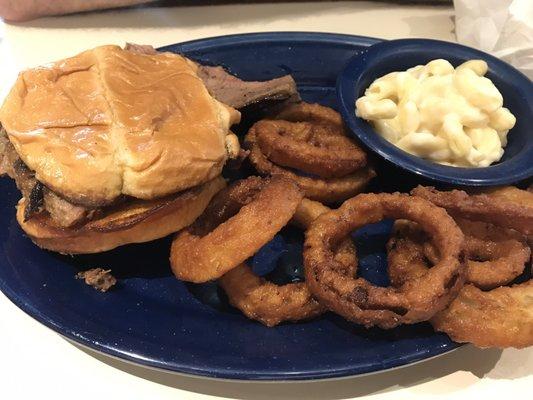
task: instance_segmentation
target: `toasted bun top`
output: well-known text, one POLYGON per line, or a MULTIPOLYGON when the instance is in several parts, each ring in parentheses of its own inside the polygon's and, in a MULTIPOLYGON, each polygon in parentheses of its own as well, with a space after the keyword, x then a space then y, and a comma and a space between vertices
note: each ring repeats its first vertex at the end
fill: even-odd
POLYGON ((102 46, 47 66, 22 72, 0 110, 0 119, 22 160, 35 172, 38 180, 73 202, 88 205, 101 205, 109 203, 122 194, 144 199, 153 199, 198 185, 219 175, 226 159, 225 138, 232 123, 238 122, 239 112, 213 99, 197 75, 197 66, 186 58, 170 53, 147 55, 130 52, 115 46, 102 46))

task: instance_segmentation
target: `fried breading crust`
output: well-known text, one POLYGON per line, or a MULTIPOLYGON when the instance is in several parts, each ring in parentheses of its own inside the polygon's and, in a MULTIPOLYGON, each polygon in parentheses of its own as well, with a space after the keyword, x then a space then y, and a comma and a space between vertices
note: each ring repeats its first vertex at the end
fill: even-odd
POLYGON ((457 216, 471 220, 488 222, 503 227, 514 229, 526 235, 533 235, 533 207, 526 207, 509 199, 509 197, 485 194, 470 195, 462 190, 443 191, 439 191, 432 187, 419 186, 410 192, 415 196, 424 198, 439 206, 445 208, 453 217, 457 216))
POLYGON ((465 285, 457 297, 447 309, 435 315, 430 321, 435 330, 444 332, 457 342, 469 342, 480 348, 494 347, 499 348, 513 347, 522 348, 533 345, 533 279, 525 283, 508 287, 502 287, 485 292, 472 285, 465 285))

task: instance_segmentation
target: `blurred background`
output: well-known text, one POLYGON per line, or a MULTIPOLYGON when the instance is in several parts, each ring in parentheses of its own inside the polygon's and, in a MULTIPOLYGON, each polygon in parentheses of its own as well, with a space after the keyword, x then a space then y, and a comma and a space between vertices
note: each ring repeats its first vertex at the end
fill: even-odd
MULTIPOLYGON (((102 9, 108 9, 125 7, 163 7, 196 6, 209 6, 230 4, 282 3, 285 1, 273 0, 194 0, 177 0, 175 1, 165 0, 61 0, 0 0, 0 16, 9 21, 24 21, 44 16, 64 14, 102 9)), ((388 2, 403 4, 441 4, 452 3, 452 0, 393 0, 388 2)), ((316 2, 328 2, 323 0, 313 0, 316 2)), ((294 0, 291 2, 304 2, 306 1, 294 0)))

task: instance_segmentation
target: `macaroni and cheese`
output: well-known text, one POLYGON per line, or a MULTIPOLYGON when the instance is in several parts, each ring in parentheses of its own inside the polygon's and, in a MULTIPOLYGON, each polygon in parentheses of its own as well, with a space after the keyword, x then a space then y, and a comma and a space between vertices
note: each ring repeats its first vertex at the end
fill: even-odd
POLYGON ((455 68, 445 59, 436 59, 425 65, 419 65, 402 72, 393 72, 375 80, 356 102, 356 115, 370 121, 377 132, 390 142, 409 153, 442 164, 464 167, 485 167, 499 160, 507 143, 507 133, 515 124, 516 120, 512 113, 503 106, 503 99, 501 94, 489 78, 484 77, 488 68, 486 62, 481 60, 470 60, 455 68))

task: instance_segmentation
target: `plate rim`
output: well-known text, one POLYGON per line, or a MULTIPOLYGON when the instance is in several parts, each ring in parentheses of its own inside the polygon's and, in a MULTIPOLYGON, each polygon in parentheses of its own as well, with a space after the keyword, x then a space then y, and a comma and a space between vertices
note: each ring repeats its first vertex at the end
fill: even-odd
MULTIPOLYGON (((12 303, 29 316, 68 340, 101 354, 146 367, 196 378, 206 378, 227 381, 266 382, 291 382, 315 380, 329 380, 374 374, 404 367, 441 356, 462 347, 462 345, 454 342, 429 351, 425 349, 418 350, 400 360, 381 363, 387 365, 381 369, 378 365, 371 367, 367 364, 334 369, 330 370, 297 372, 292 373, 282 372, 228 370, 218 367, 209 367, 199 368, 177 363, 170 364, 154 358, 140 357, 117 347, 104 343, 97 343, 82 333, 75 332, 59 324, 48 317, 41 311, 10 288, 5 280, 0 278, 0 290, 12 303)), ((376 38, 354 35, 323 32, 293 31, 277 31, 273 32, 259 32, 218 36, 165 45, 156 49, 166 51, 170 48, 179 48, 185 51, 192 47, 196 50, 207 49, 214 46, 221 47, 216 44, 221 42, 224 46, 258 40, 264 42, 272 40, 281 41, 322 41, 335 43, 360 44, 369 46, 385 40, 376 38)))
POLYGON ((195 39, 183 42, 168 44, 155 49, 161 51, 166 51, 171 48, 178 47, 185 49, 194 45, 195 50, 202 49, 206 49, 214 46, 218 47, 248 42, 252 39, 256 42, 268 42, 272 40, 283 41, 289 42, 295 39, 293 35, 297 37, 298 41, 308 41, 310 42, 318 40, 322 42, 333 42, 337 44, 341 42, 348 44, 360 43, 369 46, 388 40, 379 38, 330 32, 302 31, 271 31, 267 32, 253 32, 224 35, 195 39))
POLYGON ((19 301, 18 295, 5 285, 4 279, 0 279, 0 290, 13 304, 27 315, 54 332, 62 338, 103 355, 136 365, 168 373, 172 373, 189 377, 231 382, 254 382, 269 383, 316 381, 324 381, 360 377, 395 370, 431 360, 462 348, 464 344, 452 342, 449 346, 438 349, 444 351, 434 351, 427 354, 420 350, 409 356, 409 360, 404 363, 395 363, 382 369, 368 369, 364 372, 355 372, 353 366, 333 371, 311 372, 289 374, 285 373, 270 373, 252 374, 238 371, 233 373, 223 369, 200 369, 183 366, 179 369, 170 367, 159 361, 152 358, 142 358, 133 356, 114 347, 103 344, 95 344, 92 340, 81 334, 63 328, 49 319, 40 311, 32 305, 23 301, 19 301))

